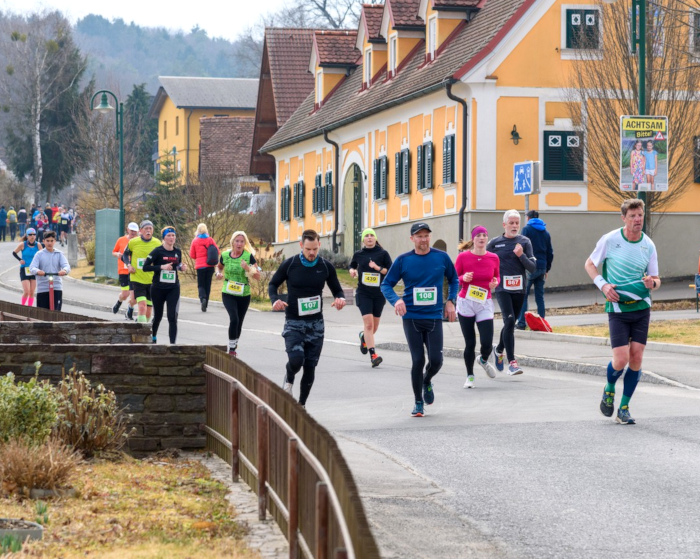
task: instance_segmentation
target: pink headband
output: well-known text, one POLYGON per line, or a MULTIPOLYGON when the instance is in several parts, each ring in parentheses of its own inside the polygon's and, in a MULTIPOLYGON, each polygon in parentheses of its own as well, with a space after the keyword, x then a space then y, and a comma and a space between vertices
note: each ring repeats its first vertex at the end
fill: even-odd
POLYGON ((488 232, 486 228, 482 226, 477 226, 472 231, 471 233, 472 241, 478 234, 483 233, 487 235, 488 235, 488 232))

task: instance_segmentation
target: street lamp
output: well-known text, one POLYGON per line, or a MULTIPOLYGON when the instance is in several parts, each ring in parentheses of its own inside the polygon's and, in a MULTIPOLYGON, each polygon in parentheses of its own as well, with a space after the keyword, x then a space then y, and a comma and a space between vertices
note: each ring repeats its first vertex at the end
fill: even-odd
POLYGON ((108 97, 109 94, 114 100, 117 107, 115 112, 116 122, 116 134, 119 140, 119 223, 120 231, 124 232, 124 190, 123 173, 124 169, 123 154, 123 103, 119 102, 115 94, 108 90, 100 90, 94 94, 90 102, 90 109, 95 110, 101 114, 107 114, 116 109, 109 104, 108 97), (101 94, 101 100, 99 106, 94 107, 94 102, 96 97, 101 94))

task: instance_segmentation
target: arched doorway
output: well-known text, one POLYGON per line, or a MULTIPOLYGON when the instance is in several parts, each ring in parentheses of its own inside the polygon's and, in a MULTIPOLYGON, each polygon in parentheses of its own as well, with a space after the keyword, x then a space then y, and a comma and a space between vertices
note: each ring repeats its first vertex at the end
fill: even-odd
POLYGON ((362 206, 363 198, 363 181, 361 168, 357 164, 353 164, 348 170, 345 176, 343 186, 343 223, 344 241, 343 253, 350 257, 361 248, 361 241, 360 237, 363 229, 363 210, 362 206))

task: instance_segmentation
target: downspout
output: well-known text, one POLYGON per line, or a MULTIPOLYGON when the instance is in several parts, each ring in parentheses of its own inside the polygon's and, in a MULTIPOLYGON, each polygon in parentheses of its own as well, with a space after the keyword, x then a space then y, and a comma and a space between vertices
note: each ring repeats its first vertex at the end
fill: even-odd
POLYGON ((467 105, 466 101, 456 96, 452 92, 452 82, 447 82, 445 87, 448 98, 457 102, 462 105, 463 110, 462 129, 462 143, 463 147, 462 162, 462 198, 463 202, 459 212, 459 217, 458 240, 461 242, 464 238, 464 216, 468 203, 467 175, 468 145, 468 133, 467 135, 468 119, 467 105))
POLYGON ((339 147, 337 143, 329 139, 327 131, 324 128, 323 132, 324 140, 335 148, 335 162, 334 185, 334 230, 332 236, 332 249, 334 253, 339 253, 340 244, 336 242, 337 235, 338 231, 339 219, 338 200, 339 202, 339 147))
POLYGON ((187 117, 187 144, 186 148, 187 152, 186 165, 186 184, 189 184, 190 168, 189 164, 191 155, 190 150, 190 119, 193 113, 193 109, 191 109, 187 117))

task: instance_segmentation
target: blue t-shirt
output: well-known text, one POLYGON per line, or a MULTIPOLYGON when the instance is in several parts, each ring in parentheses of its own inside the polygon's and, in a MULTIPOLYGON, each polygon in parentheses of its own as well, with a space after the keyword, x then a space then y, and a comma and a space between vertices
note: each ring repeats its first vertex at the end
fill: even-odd
POLYGON ((407 312, 402 319, 441 319, 443 315, 443 279, 447 278, 449 285, 448 299, 456 299, 459 288, 459 282, 456 270, 449 256, 445 252, 432 248, 426 255, 419 255, 412 251, 402 254, 395 260, 381 285, 381 291, 392 306, 400 299, 405 301, 407 312), (414 294, 416 290, 429 297, 431 293, 435 293, 434 304, 426 305, 417 305, 414 300, 414 294), (392 288, 402 279, 405 287, 404 294, 401 299, 392 288), (435 288, 434 292, 425 289, 435 288))
POLYGON ((656 163, 655 158, 659 153, 655 150, 650 151, 652 152, 646 151, 643 152, 646 162, 645 170, 654 170, 656 167, 656 163))

